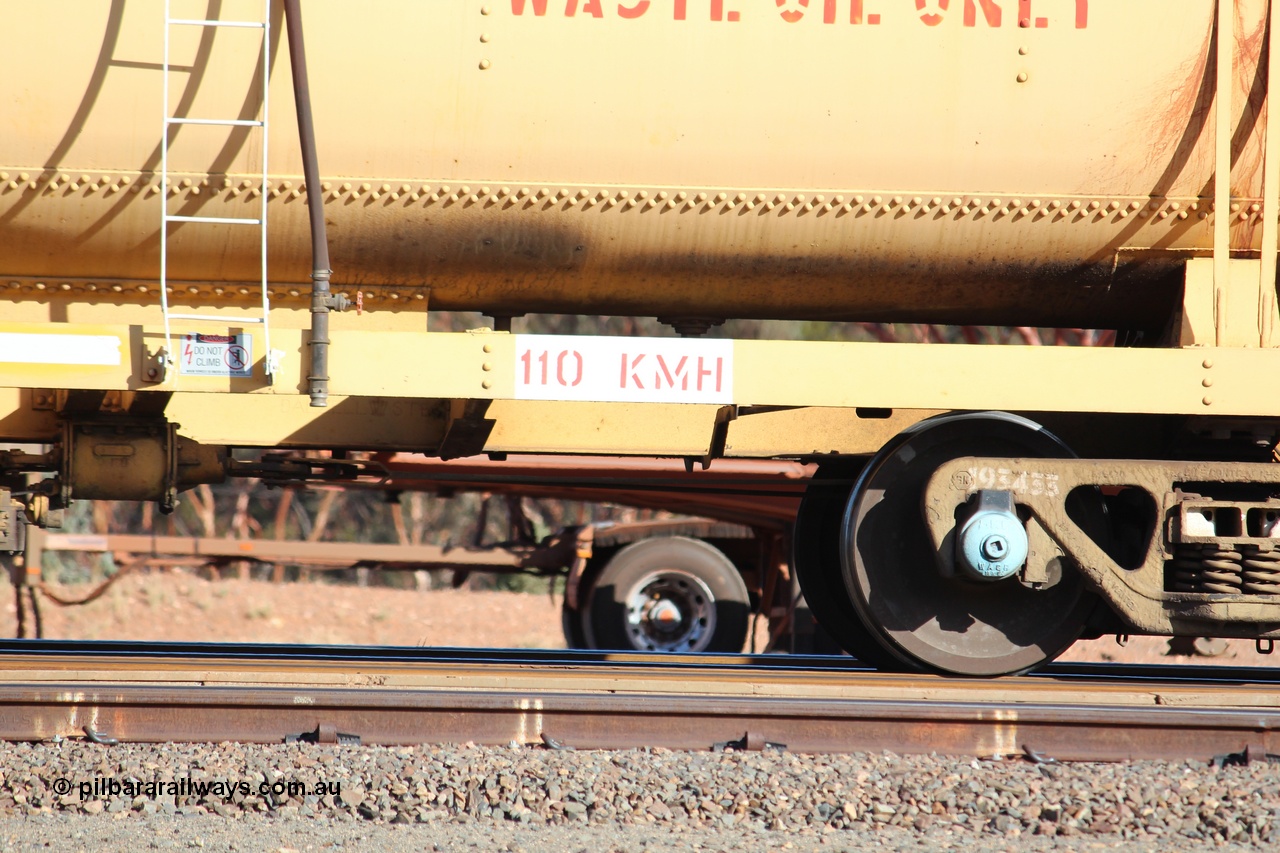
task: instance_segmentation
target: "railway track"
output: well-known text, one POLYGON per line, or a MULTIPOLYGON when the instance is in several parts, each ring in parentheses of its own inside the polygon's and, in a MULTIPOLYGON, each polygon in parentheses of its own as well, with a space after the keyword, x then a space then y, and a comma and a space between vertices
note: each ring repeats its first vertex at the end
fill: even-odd
POLYGON ((659 747, 703 750, 725 742, 742 749, 781 748, 801 752, 890 751, 1081 760, 1174 759, 1280 753, 1280 677, 1272 669, 1061 664, 1024 677, 984 680, 878 673, 845 658, 651 655, 500 650, 8 641, 0 645, 0 739, 24 741, 77 737, 137 742, 194 741, 280 742, 290 737, 387 745, 431 742, 522 743, 579 748, 659 747))

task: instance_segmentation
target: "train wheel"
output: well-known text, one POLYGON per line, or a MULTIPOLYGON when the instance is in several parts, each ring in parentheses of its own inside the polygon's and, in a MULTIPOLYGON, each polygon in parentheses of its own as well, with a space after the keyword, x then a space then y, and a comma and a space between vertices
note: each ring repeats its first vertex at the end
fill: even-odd
POLYGON ((799 508, 793 535, 793 564, 805 599, 815 619, 840 647, 857 659, 881 669, 903 669, 902 663, 884 650, 864 625, 845 590, 839 549, 840 529, 851 491, 849 483, 859 475, 856 464, 831 463, 822 465, 812 479, 799 508))
POLYGON ((561 617, 562 631, 567 649, 590 649, 586 636, 582 610, 571 609, 566 605, 561 606, 561 617))
POLYGON ((921 510, 922 493, 930 475, 944 462, 963 456, 1063 458, 1074 454, 1054 436, 1027 419, 1003 413, 945 415, 919 423, 886 446, 866 467, 850 495, 840 541, 846 591, 851 605, 881 649, 908 666, 922 670, 976 676, 993 676, 1027 671, 1053 659, 1077 639, 1096 600, 1078 572, 1067 568, 1058 582, 1047 589, 1030 590, 1013 577, 991 581, 944 577, 938 569, 921 510))
POLYGON ((724 554, 707 543, 683 537, 648 539, 625 547, 603 568, 590 593, 583 616, 586 638, 590 648, 672 652, 741 652, 749 629, 749 602, 747 590, 738 570, 724 554))

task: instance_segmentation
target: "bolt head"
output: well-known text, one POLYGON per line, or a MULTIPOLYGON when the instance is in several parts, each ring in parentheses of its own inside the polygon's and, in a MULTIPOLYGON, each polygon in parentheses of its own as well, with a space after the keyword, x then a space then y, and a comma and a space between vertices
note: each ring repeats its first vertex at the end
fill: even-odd
POLYGON ((1009 544, 1003 536, 998 534, 994 534, 987 537, 982 544, 982 552, 986 558, 995 561, 1003 559, 1009 553, 1009 544))

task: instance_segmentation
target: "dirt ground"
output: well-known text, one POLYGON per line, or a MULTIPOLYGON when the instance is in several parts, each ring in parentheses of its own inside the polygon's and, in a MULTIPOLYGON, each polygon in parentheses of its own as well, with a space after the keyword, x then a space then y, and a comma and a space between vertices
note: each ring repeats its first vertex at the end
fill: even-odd
MULTIPOLYGON (((205 641, 368 645, 563 648, 558 601, 544 594, 457 590, 420 591, 324 583, 274 583, 258 580, 209 580, 184 571, 127 574, 98 600, 80 607, 59 607, 45 597, 40 603, 45 637, 71 639, 205 641)), ((1122 648, 1113 637, 1078 643, 1063 656, 1063 660, 1168 663, 1195 661, 1221 665, 1274 665, 1280 658, 1259 655, 1251 641, 1227 641, 1224 653, 1213 657, 1170 656, 1168 640, 1134 637, 1122 648)), ((17 623, 13 589, 5 580, 0 586, 0 636, 14 636, 17 623)), ((68 597, 83 596, 90 586, 57 588, 68 597)))

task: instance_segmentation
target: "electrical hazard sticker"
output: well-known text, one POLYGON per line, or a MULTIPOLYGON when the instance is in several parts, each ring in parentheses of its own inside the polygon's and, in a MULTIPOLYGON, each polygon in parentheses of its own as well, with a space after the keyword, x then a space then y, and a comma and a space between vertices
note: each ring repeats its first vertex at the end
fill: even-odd
POLYGON ((248 334, 220 335, 191 333, 183 336, 178 358, 179 373, 185 375, 232 377, 250 377, 252 373, 252 336, 248 334))

